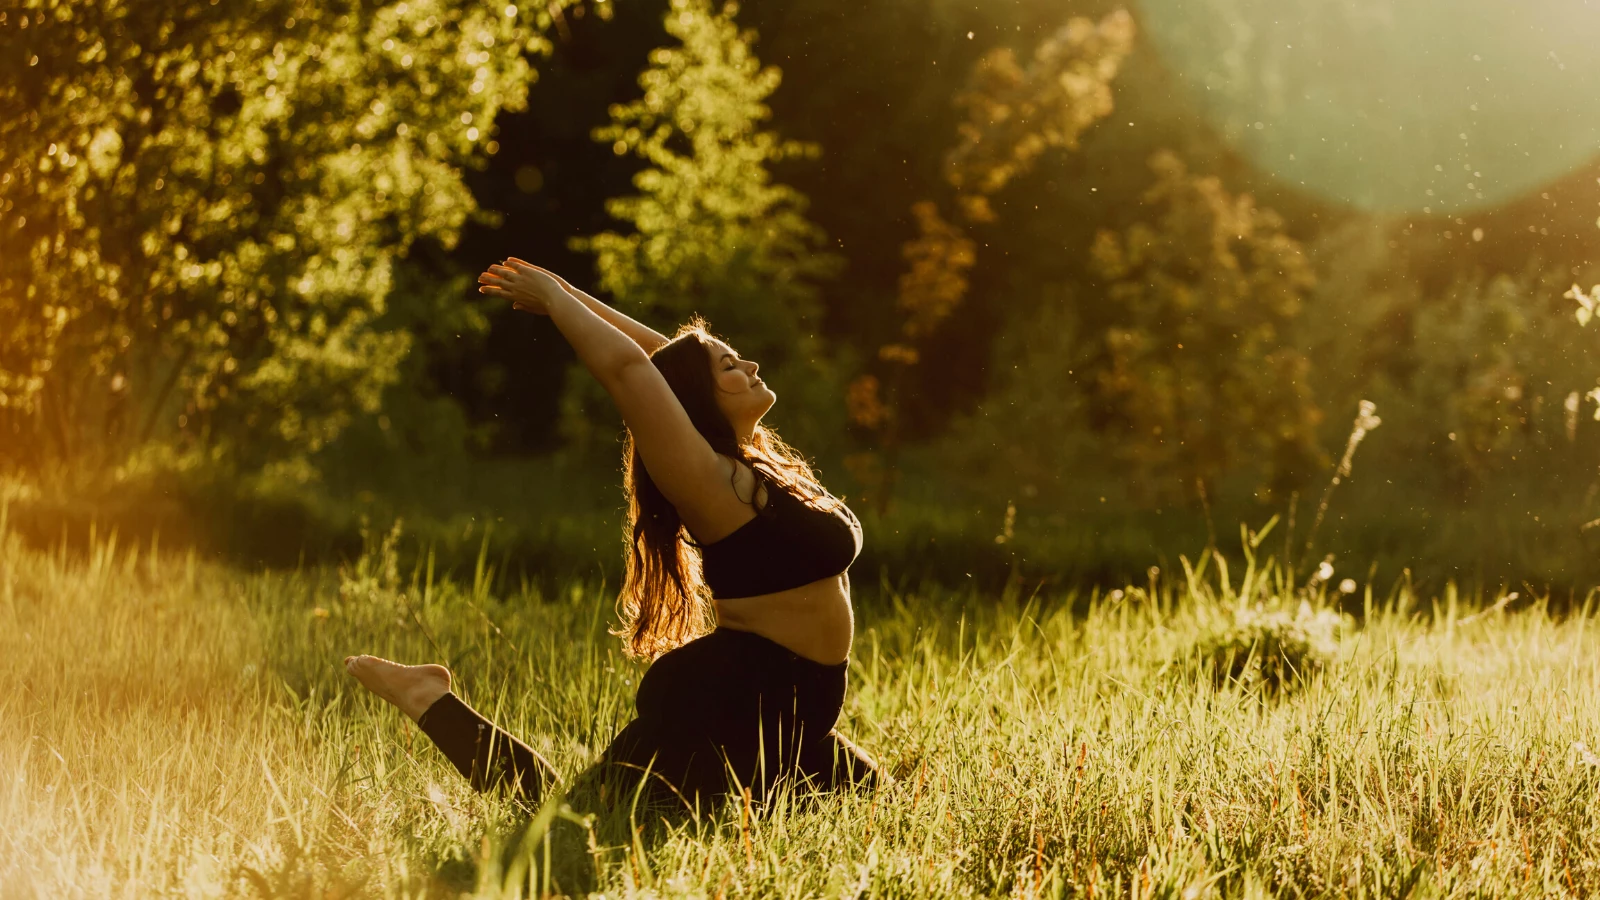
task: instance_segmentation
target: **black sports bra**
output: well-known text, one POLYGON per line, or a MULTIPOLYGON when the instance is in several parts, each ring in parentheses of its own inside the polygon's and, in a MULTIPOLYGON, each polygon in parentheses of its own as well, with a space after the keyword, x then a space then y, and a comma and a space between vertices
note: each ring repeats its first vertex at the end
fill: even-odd
POLYGON ((832 512, 814 508, 753 468, 757 478, 757 493, 761 481, 768 483, 767 502, 757 510, 757 516, 725 537, 710 544, 689 543, 702 551, 702 575, 714 599, 730 599, 763 595, 797 587, 846 572, 862 547, 861 523, 842 501, 832 512))

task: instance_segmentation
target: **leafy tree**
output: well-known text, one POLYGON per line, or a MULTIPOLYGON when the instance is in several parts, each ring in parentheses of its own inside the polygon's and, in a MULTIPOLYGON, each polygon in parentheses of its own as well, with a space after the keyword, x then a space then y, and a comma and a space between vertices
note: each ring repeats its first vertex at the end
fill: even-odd
POLYGON ((900 339, 879 347, 878 358, 886 373, 863 372, 851 385, 845 399, 852 422, 872 433, 878 451, 851 456, 849 463, 857 478, 872 488, 881 510, 887 506, 900 441, 898 393, 907 371, 921 362, 921 346, 963 301, 969 286, 967 274, 977 261, 976 245, 968 228, 994 225, 998 218, 989 200, 1051 149, 1076 149, 1082 133, 1113 110, 1111 84, 1133 44, 1135 29, 1131 15, 1120 9, 1098 21, 1075 17, 1036 46, 1028 66, 1020 65, 1012 48, 999 48, 977 61, 955 103, 964 113, 956 143, 945 156, 944 180, 954 193, 955 223, 931 199, 912 206, 918 234, 902 247, 901 255, 910 267, 899 279, 896 307, 903 316, 900 339))
MULTIPOLYGON (((672 0, 664 25, 678 44, 655 49, 639 79, 643 97, 611 108, 611 121, 593 135, 619 155, 633 155, 648 164, 633 180, 640 193, 607 201, 608 213, 631 226, 630 233, 607 232, 573 241, 574 247, 595 255, 600 287, 622 305, 656 321, 676 323, 700 312, 743 353, 772 368, 783 397, 779 421, 813 440, 837 431, 835 375, 818 337, 820 313, 816 283, 837 273, 837 258, 823 250, 826 235, 806 218, 807 199, 793 188, 774 182, 770 167, 785 160, 815 158, 820 148, 759 129, 771 113, 765 102, 782 80, 777 67, 762 67, 753 50, 756 34, 737 27, 735 2, 715 8, 710 0, 672 0)), ((585 379, 578 379, 568 396, 565 415, 569 436, 582 438, 599 412, 585 379)))
MULTIPOLYGON (((461 4, 440 0, 219 0, 190 4, 130 4, 115 0, 25 0, 23 7, 0 11, 0 323, 0 462, 41 468, 46 462, 113 463, 150 440, 255 464, 318 448, 360 412, 375 410, 408 350, 409 337, 387 302, 393 266, 419 238, 450 246, 475 206, 460 171, 499 149, 491 137, 497 112, 522 107, 533 72, 524 54, 547 52, 544 30, 567 2, 461 4)), ((470 308, 438 303, 410 314, 471 329, 480 323, 470 308)))
POLYGON ((992 486, 1017 487, 1028 498, 1048 489, 1051 503, 1110 494, 1113 483, 1142 502, 1191 502, 1229 476, 1251 470, 1267 488, 1296 482, 1321 461, 1317 429, 1322 417, 1308 383, 1310 365, 1297 342, 1302 309, 1315 280, 1311 263, 1271 211, 1258 209, 1248 195, 1232 195, 1216 178, 1195 175, 1172 153, 1160 153, 1151 161, 1158 180, 1143 197, 1150 219, 1120 231, 1102 230, 1088 255, 1097 281, 1058 284, 1036 311, 1015 321, 996 346, 995 366, 1008 374, 979 408, 945 439, 943 449, 992 486))
POLYGON ((1087 373, 1098 425, 1122 461, 1133 466, 1151 496, 1194 497, 1195 489, 1250 463, 1259 466, 1266 484, 1282 484, 1304 475, 1319 457, 1316 429, 1321 417, 1307 384, 1308 361, 1293 343, 1293 328, 1316 277, 1299 243, 1285 233, 1276 213, 1256 207, 1249 195, 1232 196, 1215 177, 1193 175, 1174 153, 1160 153, 1151 162, 1157 181, 1145 195, 1145 205, 1157 214, 1155 221, 1136 223, 1121 233, 1101 231, 1092 250, 1093 266, 1103 282, 1107 301, 1101 309, 1085 308, 1097 348, 1087 373))

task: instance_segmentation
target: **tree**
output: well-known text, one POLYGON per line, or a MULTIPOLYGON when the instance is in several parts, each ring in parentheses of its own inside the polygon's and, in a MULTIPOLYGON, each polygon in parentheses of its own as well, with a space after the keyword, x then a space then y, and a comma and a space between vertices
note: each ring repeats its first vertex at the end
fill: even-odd
POLYGON ((1014 489, 1054 506, 1092 501, 1115 484, 1138 502, 1186 504, 1218 493, 1219 481, 1243 473, 1242 483, 1271 490, 1296 484, 1324 461, 1318 442, 1319 409, 1309 383, 1310 363, 1300 347, 1305 336, 1298 328, 1315 277, 1309 259, 1272 211, 1257 208, 1249 195, 1233 195, 1214 177, 1195 175, 1172 153, 1163 151, 1150 160, 1157 179, 1142 198, 1148 218, 1119 231, 1102 229, 1088 255, 1095 279, 1057 284, 1036 311, 1015 320, 996 346, 995 367, 1008 373, 982 405, 953 431, 942 448, 992 489, 1014 489))
POLYGON ((1230 195, 1216 177, 1193 175, 1176 155, 1165 151, 1151 159, 1156 181, 1143 198, 1157 219, 1132 225, 1121 233, 1101 231, 1091 255, 1108 301, 1099 309, 1085 308, 1089 335, 1098 343, 1086 373, 1098 426, 1119 458, 1134 469, 1151 497, 1195 497, 1197 481, 1203 486, 1249 463, 1259 467, 1265 486, 1283 485, 1307 474, 1320 457, 1316 429, 1321 416, 1307 385, 1308 360, 1294 345, 1292 328, 1316 279, 1306 255, 1274 212, 1257 208, 1248 195, 1230 195))
POLYGON ((976 246, 967 229, 992 225, 998 220, 989 200, 1051 149, 1076 149, 1082 133, 1113 110, 1111 84, 1132 47, 1136 27, 1128 12, 1119 9, 1098 21, 1075 17, 1035 47, 1032 60, 1023 68, 1011 48, 999 48, 978 60, 955 104, 966 114, 958 129, 958 141, 945 156, 944 180, 954 192, 955 223, 930 199, 912 206, 919 234, 902 247, 901 255, 910 267, 899 279, 896 307, 903 317, 900 338, 879 348, 878 359, 885 373, 863 372, 851 385, 845 397, 851 421, 873 435, 878 451, 850 457, 852 472, 875 493, 880 510, 887 507, 901 438, 897 396, 907 370, 921 362, 920 348, 962 301, 969 287, 967 274, 977 261, 976 246))
MULTIPOLYGON (((533 72, 524 54, 548 51, 543 33, 568 0, 533 5, 463 5, 440 0, 213 0, 206 4, 130 4, 116 0, 25 0, 23 8, 0 12, 0 322, 0 463, 39 468, 50 462, 114 464, 151 439, 252 465, 322 446, 358 413, 376 409, 410 343, 406 331, 385 320, 393 266, 419 238, 451 245, 475 206, 459 170, 498 150, 491 133, 497 112, 522 107, 533 72)), ((479 323, 470 309, 440 305, 416 314, 452 318, 467 328, 479 323)))
MULTIPOLYGON (((823 249, 826 235, 806 218, 807 199, 793 188, 774 182, 770 167, 785 160, 815 158, 820 149, 759 128, 771 116, 766 101, 782 80, 777 67, 762 67, 753 50, 756 35, 737 28, 735 2, 715 10, 711 0, 672 0, 664 24, 679 44, 656 49, 638 80, 644 95, 634 102, 612 106, 609 124, 595 131, 595 138, 620 155, 632 155, 649 164, 633 180, 640 193, 607 201, 608 213, 631 226, 630 233, 607 232, 573 241, 574 247, 595 255, 600 287, 621 305, 648 318, 676 324, 698 311, 746 354, 771 367, 784 394, 782 420, 803 435, 818 438, 837 430, 830 414, 837 392, 831 364, 819 341, 820 312, 816 284, 837 273, 837 258, 823 249)), ((597 408, 577 387, 566 403, 569 434, 580 437, 597 408)))

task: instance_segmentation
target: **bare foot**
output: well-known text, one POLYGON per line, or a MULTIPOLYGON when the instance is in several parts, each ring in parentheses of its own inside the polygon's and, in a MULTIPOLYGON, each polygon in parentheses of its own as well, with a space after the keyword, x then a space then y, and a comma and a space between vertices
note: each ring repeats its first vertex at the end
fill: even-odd
POLYGON ((404 665, 369 655, 346 657, 345 664, 347 669, 363 686, 394 706, 415 722, 436 701, 451 690, 451 675, 444 666, 432 664, 424 665, 404 665))

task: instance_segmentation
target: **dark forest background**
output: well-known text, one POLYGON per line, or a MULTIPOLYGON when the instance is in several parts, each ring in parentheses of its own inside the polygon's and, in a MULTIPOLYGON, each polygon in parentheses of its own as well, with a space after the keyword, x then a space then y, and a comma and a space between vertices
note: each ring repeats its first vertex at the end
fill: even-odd
MULTIPOLYGON (((393 250, 392 280, 372 316, 380 332, 405 334, 405 349, 371 353, 394 373, 342 406, 337 425, 254 437, 255 413, 204 399, 224 381, 172 365, 177 392, 153 392, 147 429, 114 429, 105 404, 74 406, 87 438, 73 442, 48 411, 70 394, 33 361, 61 351, 17 325, 0 354, 0 371, 36 372, 34 394, 15 389, 0 421, 12 516, 41 543, 116 527, 270 566, 350 557, 402 519, 406 535, 451 565, 492 564, 503 577, 620 572, 620 429, 549 322, 485 304, 472 288, 479 270, 510 255, 537 262, 666 332, 689 311, 704 311, 735 347, 778 354, 774 424, 815 459, 827 484, 867 513, 865 571, 894 582, 925 577, 990 585, 1145 581, 1213 543, 1229 553, 1258 549, 1384 586, 1402 578, 1575 586, 1597 576, 1592 527, 1600 518, 1593 332, 1579 323, 1592 273, 1600 162, 1504 205, 1467 214, 1378 215, 1337 204, 1255 167, 1206 122, 1194 93, 1139 29, 1140 10, 1114 3, 768 0, 727 8, 653 0, 558 3, 519 25, 540 36, 525 57, 496 60, 489 90, 509 97, 475 143, 442 155, 477 210, 439 226, 407 222, 364 240, 393 250), (639 193, 645 152, 596 138, 623 105, 640 103, 656 49, 690 44, 663 23, 686 9, 698 10, 696 40, 732 46, 715 22, 735 22, 762 66, 782 72, 775 91, 737 88, 771 109, 749 127, 810 148, 768 156, 762 170, 804 200, 780 203, 804 251, 722 283, 650 271, 607 291, 607 256, 573 240, 635 230, 607 202, 639 193), (1100 67, 1110 105, 1051 95, 1048 75, 1100 67), (1033 102, 1077 116, 1011 133, 997 123, 1033 102), (711 284, 705 297, 674 295, 675 284, 711 284), (983 153, 1030 146, 996 163, 983 153)), ((28 285, 82 299, 81 289, 40 282, 48 261, 26 253, 28 227, 0 225, 1 289, 19 298, 0 312, 20 324, 45 302, 28 285)), ((44 123, 94 71, 62 63, 40 94, 14 88, 4 99, 44 123)), ((50 170, 36 167, 6 213, 83 198, 83 182, 49 193, 50 170)), ((392 4, 352 4, 301 16, 331 29, 396 15, 392 4)), ((18 123, 0 141, 14 172, 41 131, 18 123)), ((398 18, 464 15, 452 3, 403 5, 398 18)), ((119 384, 119 362, 82 362, 83 377, 119 384)), ((211 285, 213 310, 246 309, 243 293, 211 285)), ((386 176, 369 167, 341 184, 356 198, 386 176)), ((259 409, 295 409, 299 394, 257 394, 259 409)), ((203 100, 205 122, 222 121, 226 104, 221 87, 203 100)), ((37 38, 13 14, 0 33, 24 44, 37 38)), ((83 333, 83 346, 116 346, 111 330, 83 333)), ((289 354, 282 342, 255 353, 261 364, 289 354)), ((681 132, 667 148, 693 158, 693 143, 681 132)), ((21 85, 46 76, 30 66, 11 73, 21 85)), ((321 397, 358 377, 332 373, 321 397)), ((101 132, 83 126, 84 156, 101 132)), ((126 202, 146 209, 149 185, 126 202)))

